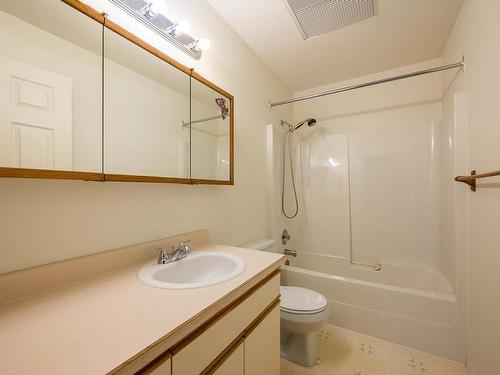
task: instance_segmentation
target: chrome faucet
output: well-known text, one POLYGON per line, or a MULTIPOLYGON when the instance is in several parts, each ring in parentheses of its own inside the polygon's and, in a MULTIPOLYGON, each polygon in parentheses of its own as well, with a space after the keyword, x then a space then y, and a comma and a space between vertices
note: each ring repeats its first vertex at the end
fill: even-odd
POLYGON ((189 244, 190 240, 186 241, 182 241, 177 247, 177 249, 171 248, 172 251, 170 252, 163 248, 154 249, 152 253, 159 253, 157 264, 166 264, 174 262, 179 260, 188 256, 191 251, 191 248, 189 244))

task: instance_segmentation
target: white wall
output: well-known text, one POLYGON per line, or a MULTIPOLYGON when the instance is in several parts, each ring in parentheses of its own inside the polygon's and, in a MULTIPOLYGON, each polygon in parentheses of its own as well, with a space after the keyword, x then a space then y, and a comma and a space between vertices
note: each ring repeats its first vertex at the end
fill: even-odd
MULTIPOLYGON (((316 127, 300 129, 294 136, 302 139, 301 154, 302 175, 298 170, 299 195, 304 203, 299 218, 286 224, 296 231, 293 245, 305 251, 348 257, 350 243, 349 224, 352 230, 353 257, 356 262, 390 262, 418 266, 440 268, 439 231, 439 219, 437 205, 439 201, 437 176, 440 168, 437 149, 441 116, 441 74, 435 74, 381 85, 298 103, 294 107, 294 120, 298 121, 310 117, 317 118, 316 127), (351 198, 351 216, 349 221, 349 193, 351 198)), ((297 96, 440 65, 440 59, 418 64, 296 93, 297 96)))
POLYGON ((285 108, 269 111, 268 106, 269 99, 288 97, 292 93, 275 78, 261 61, 209 5, 203 0, 167 1, 172 12, 177 13, 178 18, 188 17, 193 25, 193 35, 208 36, 213 45, 198 63, 162 42, 155 45, 189 66, 195 66, 197 71, 235 96, 235 186, 195 186, 130 183, 106 183, 75 181, 0 179, 0 273, 78 256, 203 228, 209 229, 212 241, 235 244, 269 236, 266 188, 266 124, 278 122, 281 117, 287 117, 289 109, 285 108))
MULTIPOLYGON (((456 120, 454 109, 457 100, 466 100, 468 109, 468 147, 469 151, 468 168, 462 168, 460 174, 467 174, 469 168, 482 171, 496 170, 500 168, 500 116, 499 103, 500 71, 498 61, 500 61, 500 24, 497 19, 500 12, 500 3, 496 0, 467 0, 463 6, 445 50, 444 61, 449 62, 464 54, 466 59, 465 73, 456 77, 451 73, 446 75, 443 87, 445 91, 443 116, 450 125, 456 120)), ((468 247, 463 250, 468 257, 469 323, 468 339, 469 351, 469 364, 475 375, 491 375, 498 374, 500 363, 499 349, 500 345, 500 325, 497 320, 500 315, 500 300, 498 290, 500 283, 500 213, 500 179, 494 178, 481 181, 476 193, 469 192, 466 185, 459 185, 460 190, 463 194, 457 204, 466 206, 470 223, 462 229, 469 235, 468 247)), ((464 141, 458 137, 453 142, 464 141)))

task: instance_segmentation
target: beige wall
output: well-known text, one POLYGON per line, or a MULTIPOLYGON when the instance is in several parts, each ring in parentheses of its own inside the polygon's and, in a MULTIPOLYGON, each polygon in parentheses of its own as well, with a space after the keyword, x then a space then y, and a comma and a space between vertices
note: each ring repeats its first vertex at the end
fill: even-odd
MULTIPOLYGON (((180 18, 188 18, 193 26, 193 35, 209 37, 213 45, 198 63, 153 37, 150 42, 187 65, 195 67, 199 72, 235 96, 235 186, 191 186, 156 184, 0 179, 0 273, 78 256, 203 228, 207 228, 213 241, 231 244, 239 244, 250 240, 269 236, 266 189, 266 125, 278 121, 287 114, 287 108, 268 111, 269 99, 287 97, 292 94, 270 72, 261 61, 209 5, 203 0, 168 1, 169 8, 180 18)), ((110 4, 103 0, 101 9, 113 13, 104 7, 110 4)), ((124 25, 133 29, 133 23, 124 25)))
MULTIPOLYGON (((500 83, 500 24, 497 19, 500 12, 500 3, 496 0, 467 0, 460 14, 444 53, 445 61, 452 61, 464 53, 466 60, 465 73, 460 75, 449 84, 454 75, 448 75, 444 87, 447 91, 444 100, 448 109, 444 113, 445 118, 452 119, 452 103, 456 94, 464 93, 468 100, 468 126, 469 168, 481 171, 495 170, 500 168, 500 97, 499 93, 500 83)), ((460 203, 465 202, 468 206, 469 222, 468 265, 469 329, 468 335, 469 355, 469 364, 475 375, 497 375, 500 368, 500 325, 498 321, 500 314, 500 300, 498 290, 500 283, 500 200, 499 179, 484 180, 476 193, 468 192, 460 203)), ((465 185, 461 188, 467 190, 465 185)))

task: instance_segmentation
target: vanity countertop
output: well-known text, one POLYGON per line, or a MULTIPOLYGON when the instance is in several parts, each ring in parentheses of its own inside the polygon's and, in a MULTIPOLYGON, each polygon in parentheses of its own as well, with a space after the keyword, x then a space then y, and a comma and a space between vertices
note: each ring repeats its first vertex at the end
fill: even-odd
POLYGON ((92 278, 0 306, 0 374, 103 374, 124 371, 131 359, 149 361, 143 356, 157 356, 246 292, 261 280, 279 268, 283 258, 281 254, 261 252, 221 245, 204 245, 192 250, 199 251, 223 251, 240 256, 246 262, 246 269, 241 275, 227 282, 203 288, 183 290, 160 289, 147 286, 138 281, 137 272, 145 262, 132 264, 92 278))

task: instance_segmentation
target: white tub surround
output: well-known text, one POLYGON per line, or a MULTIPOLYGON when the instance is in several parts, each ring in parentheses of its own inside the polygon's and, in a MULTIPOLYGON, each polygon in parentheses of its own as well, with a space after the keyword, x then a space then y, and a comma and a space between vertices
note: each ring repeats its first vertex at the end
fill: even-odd
MULTIPOLYGON (((208 233, 196 232, 192 253, 204 251, 222 251, 242 257, 246 265, 245 271, 235 278, 224 283, 204 288, 185 290, 160 289, 144 285, 137 278, 137 272, 151 256, 145 249, 151 249, 151 243, 139 245, 96 255, 101 272, 98 276, 90 271, 90 265, 97 266, 92 256, 66 261, 65 265, 54 264, 1 276, 0 284, 2 295, 17 296, 17 300, 0 305, 0 374, 34 373, 76 374, 133 373, 166 351, 211 318, 243 296, 277 271, 282 262, 282 255, 247 250, 221 245, 208 244, 208 233), (33 275, 32 282, 44 283, 50 274, 66 280, 69 284, 54 283, 51 290, 29 296, 23 295, 20 291, 8 292, 11 288, 16 289, 15 280, 28 284, 30 271, 33 275), (112 268, 113 260, 127 258, 131 263, 112 268), (78 270, 85 275, 84 280, 79 279, 78 270)), ((171 239, 153 242, 156 247, 159 243, 168 244, 171 239)))
MULTIPOLYGON (((299 215, 291 221, 281 217, 281 185, 284 137, 282 129, 275 125, 269 141, 272 146, 270 170, 274 182, 273 229, 274 238, 279 242, 283 228, 287 229, 292 238, 284 247, 297 251, 299 257, 290 259, 292 266, 284 272, 289 284, 314 289, 326 296, 331 310, 330 323, 379 337, 428 352, 463 361, 467 350, 466 335, 466 257, 462 246, 467 243, 465 207, 455 206, 460 196, 453 180, 457 167, 461 172, 469 170, 465 162, 467 135, 467 103, 462 96, 444 104, 443 93, 450 85, 444 85, 443 76, 456 77, 456 73, 436 73, 350 92, 294 103, 294 121, 314 116, 317 120, 316 126, 293 133, 292 145, 299 209, 299 215), (447 112, 453 114, 447 119, 442 115, 447 112), (373 271, 381 266, 381 272, 373 271)), ((463 54, 455 50, 446 61, 432 60, 310 89, 294 94, 300 96, 451 63, 463 54)), ((293 192, 289 185, 285 190, 286 203, 293 204, 293 192)))
POLYGON ((459 338, 457 301, 451 287, 444 276, 436 270, 387 264, 382 264, 382 270, 377 272, 363 267, 350 266, 349 259, 298 252, 299 256, 291 261, 291 266, 285 266, 282 272, 282 282, 286 285, 295 285, 316 290, 327 298, 330 310, 329 323, 377 337, 447 358, 463 361, 464 355, 459 338))

